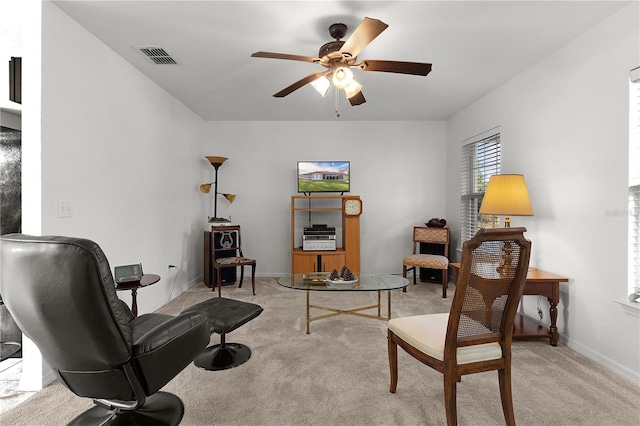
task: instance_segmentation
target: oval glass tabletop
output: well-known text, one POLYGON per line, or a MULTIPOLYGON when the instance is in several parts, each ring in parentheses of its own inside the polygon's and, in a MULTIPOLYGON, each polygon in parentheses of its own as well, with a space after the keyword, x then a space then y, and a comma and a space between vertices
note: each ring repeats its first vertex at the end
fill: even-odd
POLYGON ((324 272, 322 273, 312 273, 288 275, 278 278, 278 284, 284 287, 301 290, 330 291, 374 291, 400 289, 405 287, 410 283, 407 279, 399 275, 379 274, 362 274, 357 276, 358 279, 354 282, 343 283, 330 281, 327 279, 328 273, 324 272))

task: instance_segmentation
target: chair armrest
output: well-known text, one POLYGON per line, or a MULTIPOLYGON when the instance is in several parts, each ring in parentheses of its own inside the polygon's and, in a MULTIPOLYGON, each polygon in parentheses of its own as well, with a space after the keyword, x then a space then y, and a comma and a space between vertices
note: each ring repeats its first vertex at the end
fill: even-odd
MULTIPOLYGON (((162 347, 189 332, 194 328, 203 327, 208 331, 207 316, 201 312, 192 312, 173 316, 154 313, 142 315, 132 320, 131 323, 133 334, 133 352, 134 356, 150 352, 162 347)), ((204 342, 204 347, 209 342, 204 342)))
POLYGON ((132 363, 145 393, 149 395, 159 390, 189 364, 206 346, 210 340, 209 328, 206 315, 200 312, 194 312, 175 316, 153 313, 141 315, 130 322, 133 334, 132 363))
POLYGON ((119 303, 126 317, 126 321, 130 321, 134 319, 134 317, 127 303, 119 299, 119 303))

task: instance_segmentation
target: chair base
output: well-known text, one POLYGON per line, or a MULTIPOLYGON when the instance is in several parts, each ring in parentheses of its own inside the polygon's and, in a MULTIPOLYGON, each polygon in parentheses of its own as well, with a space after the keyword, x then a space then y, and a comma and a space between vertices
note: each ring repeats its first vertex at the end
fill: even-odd
POLYGON ((182 419, 184 414, 184 404, 177 396, 166 392, 158 392, 146 398, 145 404, 139 409, 130 411, 110 410, 97 405, 86 411, 69 423, 71 426, 105 424, 110 426, 123 425, 162 425, 171 426, 178 425, 182 419))
POLYGON ((220 344, 210 346, 205 349, 195 358, 194 363, 197 367, 207 370, 215 371, 233 368, 245 363, 251 357, 251 350, 245 345, 237 343, 225 343, 224 346, 220 344))

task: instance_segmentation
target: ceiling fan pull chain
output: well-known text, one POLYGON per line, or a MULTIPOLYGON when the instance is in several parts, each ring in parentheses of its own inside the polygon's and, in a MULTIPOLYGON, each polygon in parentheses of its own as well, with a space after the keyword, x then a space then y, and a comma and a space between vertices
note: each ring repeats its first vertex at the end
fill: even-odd
POLYGON ((334 87, 335 99, 335 109, 336 117, 340 118, 339 109, 339 97, 338 95, 339 89, 334 87))

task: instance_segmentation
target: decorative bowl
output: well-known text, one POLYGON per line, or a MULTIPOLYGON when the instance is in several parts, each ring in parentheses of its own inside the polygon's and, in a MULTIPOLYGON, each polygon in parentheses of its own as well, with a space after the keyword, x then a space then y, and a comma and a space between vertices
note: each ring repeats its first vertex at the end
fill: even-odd
POLYGON ((332 280, 330 279, 330 275, 327 275, 326 279, 329 284, 335 286, 352 284, 357 282, 359 277, 355 276, 354 275, 355 279, 353 280, 332 280))

